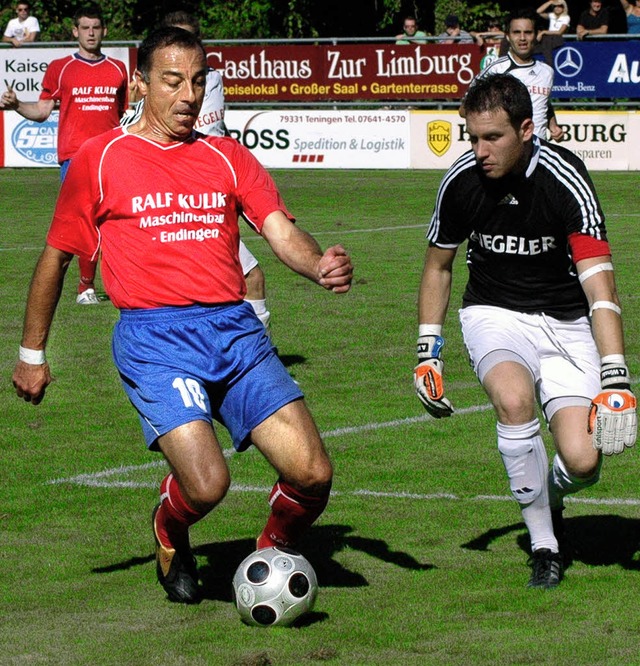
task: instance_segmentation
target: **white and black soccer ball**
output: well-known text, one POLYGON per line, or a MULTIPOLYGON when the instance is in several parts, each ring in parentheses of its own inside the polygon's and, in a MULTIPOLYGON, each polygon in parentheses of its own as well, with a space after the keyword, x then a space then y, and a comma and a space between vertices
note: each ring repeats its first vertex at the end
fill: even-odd
POLYGON ((306 558, 295 551, 281 547, 269 547, 255 551, 241 562, 233 578, 233 599, 240 616, 245 623, 256 626, 289 626, 299 617, 312 609, 318 590, 317 578, 313 568, 306 558))

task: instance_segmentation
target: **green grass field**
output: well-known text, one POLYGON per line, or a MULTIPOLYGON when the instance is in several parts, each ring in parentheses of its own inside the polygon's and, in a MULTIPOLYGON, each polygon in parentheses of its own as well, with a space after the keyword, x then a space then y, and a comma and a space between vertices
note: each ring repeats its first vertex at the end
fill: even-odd
MULTIPOLYGON (((55 381, 38 408, 16 399, 11 385, 29 280, 46 232, 58 186, 57 170, 1 170, 0 281, 1 454, 0 489, 0 665, 200 665, 292 666, 328 663, 338 666, 511 665, 554 666, 640 664, 640 497, 637 450, 605 461, 601 482, 567 505, 567 530, 578 552, 560 588, 549 592, 526 589, 528 539, 496 449, 494 418, 466 360, 455 314, 466 275, 463 261, 458 262, 452 309, 445 328, 446 387, 458 413, 444 422, 428 419, 413 392, 412 378, 417 330, 416 300, 425 247, 424 235, 441 173, 430 172, 366 171, 273 171, 289 208, 324 247, 341 241, 350 250, 357 272, 350 294, 332 295, 284 268, 261 239, 248 232, 244 238, 265 269, 274 340, 291 373, 302 386, 335 465, 334 494, 328 508, 300 547, 316 568, 321 587, 316 607, 302 627, 265 630, 243 626, 231 603, 230 582, 237 564, 249 553, 267 515, 266 496, 276 477, 255 450, 228 458, 234 484, 224 503, 192 530, 192 541, 205 587, 205 600, 194 608, 170 604, 157 583, 149 521, 164 469, 160 456, 145 449, 135 413, 124 397, 110 356, 110 332, 118 313, 109 303, 83 308, 74 305, 77 263, 70 269, 47 351, 55 381)), ((640 306, 637 297, 640 243, 636 173, 597 173, 593 175, 606 213, 626 325, 628 360, 634 379, 639 374, 640 306)), ((227 448, 230 440, 220 426, 220 439, 227 448)))

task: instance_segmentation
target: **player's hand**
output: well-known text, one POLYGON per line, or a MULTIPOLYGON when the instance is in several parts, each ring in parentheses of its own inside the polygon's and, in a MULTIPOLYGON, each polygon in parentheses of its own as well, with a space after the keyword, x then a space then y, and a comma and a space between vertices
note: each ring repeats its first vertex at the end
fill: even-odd
POLYGON ((593 445, 596 450, 601 450, 604 455, 609 455, 622 453, 626 447, 632 447, 635 443, 637 436, 637 399, 629 389, 605 389, 593 399, 590 408, 588 420, 588 432, 593 435, 593 445))
POLYGON ((444 395, 443 382, 442 378, 443 362, 441 359, 429 359, 418 364, 414 371, 414 384, 418 396, 426 410, 435 418, 449 417, 453 412, 453 408, 450 401, 444 395))
POLYGON ((556 123, 549 123, 549 134, 551 139, 557 142, 561 142, 564 137, 564 131, 562 127, 556 123))
POLYGON ((18 100, 16 94, 11 87, 8 87, 6 91, 2 95, 0 98, 0 107, 6 110, 16 110, 18 107, 18 100))
POLYGON ((336 293, 344 293, 349 291, 353 277, 353 267, 349 256, 341 245, 335 245, 326 250, 320 260, 317 267, 318 275, 318 283, 325 288, 336 293))
POLYGON ((418 338, 417 350, 419 363, 414 370, 414 385, 418 396, 426 410, 435 418, 449 417, 453 412, 452 403, 444 396, 443 375, 444 364, 439 355, 445 340, 440 336, 432 335, 425 335, 418 338))
POLYGON ((15 388, 17 396, 35 405, 39 404, 44 397, 47 386, 51 383, 52 379, 48 363, 37 365, 26 363, 22 361, 18 361, 15 367, 13 375, 13 384, 15 388))

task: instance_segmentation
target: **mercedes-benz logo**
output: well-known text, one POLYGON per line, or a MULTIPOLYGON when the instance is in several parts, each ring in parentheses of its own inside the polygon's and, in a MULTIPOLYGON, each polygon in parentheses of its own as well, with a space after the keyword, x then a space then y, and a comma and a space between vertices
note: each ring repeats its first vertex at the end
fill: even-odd
POLYGON ((557 72, 565 77, 570 78, 575 76, 581 71, 583 64, 583 59, 581 54, 576 48, 568 46, 560 49, 556 52, 554 59, 554 65, 557 72))

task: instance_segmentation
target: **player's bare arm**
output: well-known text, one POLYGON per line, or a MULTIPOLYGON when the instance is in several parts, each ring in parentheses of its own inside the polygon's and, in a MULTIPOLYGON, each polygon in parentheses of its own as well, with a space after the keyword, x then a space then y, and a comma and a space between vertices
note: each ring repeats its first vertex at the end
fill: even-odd
POLYGON ((17 112, 26 119, 38 122, 44 122, 50 115, 53 110, 55 103, 54 99, 48 100, 41 99, 36 102, 21 102, 13 89, 9 88, 0 96, 0 108, 7 110, 13 110, 17 112))
POLYGON ((353 267, 349 256, 341 245, 332 246, 323 253, 320 247, 313 237, 293 224, 282 211, 274 211, 265 220, 262 229, 262 234, 280 260, 291 269, 317 283, 329 290, 339 293, 347 292, 350 288, 353 275, 353 267))
POLYGON ((442 329, 449 303, 451 288, 453 263, 456 253, 456 249, 443 249, 433 245, 428 247, 420 288, 418 305, 419 331, 417 346, 418 363, 413 372, 414 384, 418 397, 429 414, 435 418, 450 417, 453 411, 452 403, 445 397, 443 379, 444 363, 441 357, 441 351, 444 344, 442 329))
POLYGON ((427 250, 424 268, 421 281, 418 306, 419 324, 443 324, 448 307, 451 289, 453 263, 457 250, 439 248, 431 245, 427 250))
POLYGON ((46 388, 51 382, 50 368, 44 360, 44 352, 55 311, 61 292, 66 271, 73 255, 58 250, 47 245, 38 262, 31 283, 26 309, 20 353, 23 360, 19 360, 14 369, 13 382, 17 395, 27 401, 37 404, 42 401, 46 388))
POLYGON ((620 314, 620 304, 615 283, 615 279, 610 256, 602 256, 583 260, 578 262, 576 267, 591 310, 592 330, 600 356, 606 356, 612 354, 624 354, 624 346, 622 322, 620 314))

